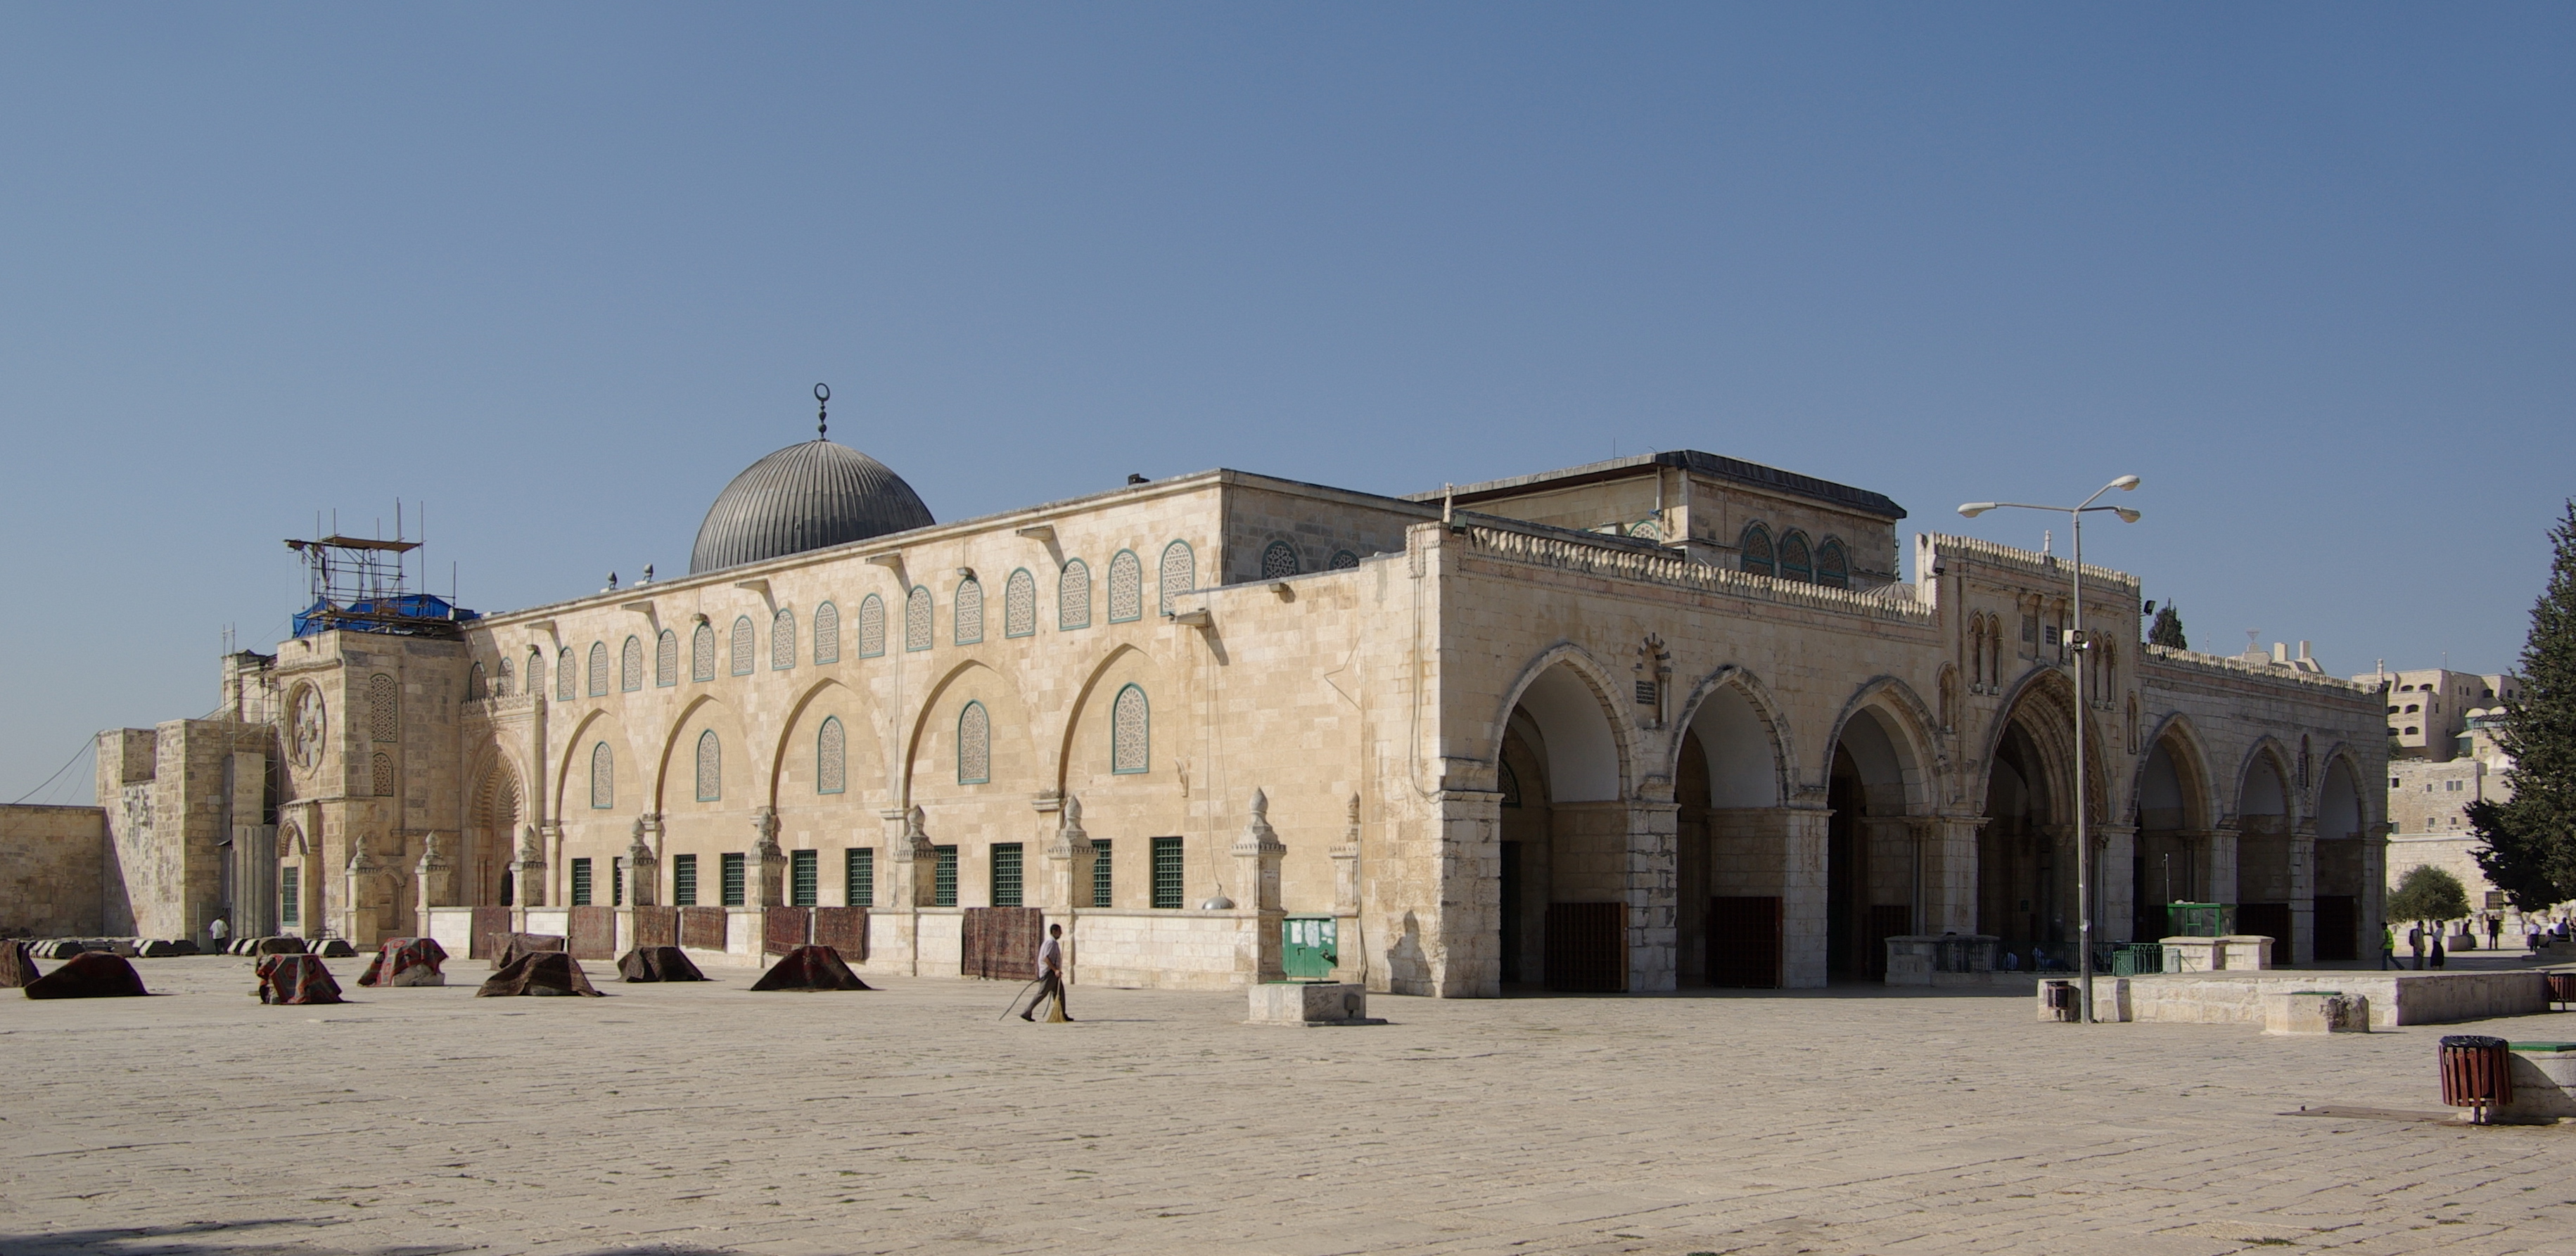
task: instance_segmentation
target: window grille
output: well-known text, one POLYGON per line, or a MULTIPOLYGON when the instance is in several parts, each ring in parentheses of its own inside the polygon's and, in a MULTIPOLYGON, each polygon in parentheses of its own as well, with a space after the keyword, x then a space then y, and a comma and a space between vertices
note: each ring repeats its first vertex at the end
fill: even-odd
POLYGON ((1108 582, 1108 618, 1111 623, 1130 622, 1140 619, 1142 614, 1141 562, 1133 552, 1122 550, 1112 559, 1108 582))
POLYGON ((844 727, 837 717, 826 717, 817 735, 817 792, 821 794, 839 794, 845 791, 846 769, 846 736, 844 727))
POLYGON ((595 743, 590 766, 590 807, 605 811, 614 807, 614 782, 613 753, 607 742, 595 743))
POLYGON ((619 686, 621 692, 635 692, 641 689, 643 681, 643 649, 639 638, 629 635, 621 648, 619 686))
POLYGON ((371 741, 382 743, 399 741, 400 717, 399 685, 390 674, 377 673, 370 677, 368 691, 370 714, 371 741))
POLYGON ((935 846, 934 885, 934 906, 953 907, 957 905, 958 847, 954 845, 935 846))
POLYGON ((1165 614, 1172 613, 1172 598, 1195 588, 1195 561, 1193 552, 1186 542, 1175 540, 1165 547, 1161 558, 1159 574, 1159 611, 1165 614))
POLYGON ((557 699, 568 703, 576 698, 578 681, 575 655, 573 649, 567 646, 560 651, 558 662, 557 699))
POLYGON ((1498 787, 1501 794, 1500 807, 1517 809, 1524 806, 1522 787, 1516 773, 1507 761, 1498 765, 1498 787))
POLYGON ((611 857, 611 906, 623 906, 625 901, 626 860, 622 857, 611 857))
POLYGON ((1802 533, 1792 530, 1781 539, 1779 550, 1779 573, 1782 578, 1806 581, 1814 579, 1808 542, 1802 533))
POLYGON ((874 593, 863 598, 859 611, 857 634, 857 654, 863 658, 881 657, 885 650, 885 613, 883 600, 874 593))
POLYGON ((817 665, 837 663, 839 656, 839 613, 835 604, 827 601, 816 607, 814 618, 813 660, 817 665))
POLYGON ((1093 839, 1092 844, 1094 855, 1091 880, 1090 906, 1104 909, 1114 907, 1114 881, 1113 842, 1108 839, 1093 839))
POLYGON ((845 851, 845 903, 850 906, 873 907, 874 853, 873 848, 850 848, 845 851))
POLYGON ((1017 907, 1022 905, 1023 889, 1023 845, 1018 843, 997 843, 990 847, 990 905, 997 907, 1017 907))
POLYGON ((1262 575, 1264 579, 1282 579, 1299 574, 1299 558, 1295 547, 1283 540, 1274 540, 1265 547, 1262 557, 1262 575))
POLYGON ((1758 523, 1746 526, 1739 539, 1739 568, 1745 572, 1766 575, 1777 575, 1773 543, 1767 529, 1758 523))
POLYGON ((282 926, 301 926, 301 867, 289 865, 281 867, 279 875, 279 918, 282 926))
POLYGON ((716 676, 716 634, 710 623, 699 623, 692 633, 692 680, 698 682, 712 681, 716 676))
POLYGON ((656 687, 671 687, 676 685, 678 678, 679 648, 677 634, 673 631, 665 628, 657 638, 655 672, 656 687))
POLYGON ((1637 680, 1635 684, 1635 701, 1640 705, 1652 706, 1657 703, 1659 695, 1659 685, 1657 681, 1649 680, 1637 680))
POLYGON ((718 801, 721 797, 721 783, 720 768, 721 760, 720 741, 715 731, 710 729, 703 732, 697 743, 695 771, 696 797, 698 801, 718 801))
POLYGON ((1025 637, 1035 634, 1035 596, 1034 577, 1025 569, 1017 569, 1006 580, 1005 599, 1005 637, 1025 637))
POLYGON ((1085 629, 1091 626, 1092 612, 1091 581, 1087 565, 1077 558, 1066 562, 1060 572, 1059 589, 1059 630, 1085 629))
POLYGON ((746 871, 746 856, 741 853, 725 853, 720 856, 720 891, 721 905, 731 907, 745 905, 747 876, 746 871))
POLYGON ((980 702, 969 702, 960 714, 958 725, 958 754, 957 779, 960 784, 988 784, 990 772, 989 715, 980 702))
POLYGON ((395 772, 391 756, 380 752, 372 756, 373 795, 379 797, 393 797, 396 793, 395 772))
POLYGON ((795 666, 798 640, 796 622, 791 608, 780 608, 773 617, 771 640, 772 670, 789 670, 795 666))
POLYGON ((594 642, 589 651, 586 673, 587 682, 586 687, 587 696, 596 697, 605 695, 609 692, 610 668, 609 655, 603 643, 594 642))
POLYGON ((527 667, 527 691, 531 696, 543 697, 546 683, 545 660, 542 652, 531 650, 527 667))
POLYGON ((694 854, 678 854, 673 857, 673 901, 676 906, 697 906, 698 888, 698 857, 694 854))
POLYGON ((922 651, 930 649, 933 623, 931 594, 926 587, 914 587, 907 596, 904 631, 904 648, 908 651, 922 651))
POLYGON ((737 676, 750 675, 754 669, 755 659, 754 627, 747 615, 738 617, 733 626, 729 641, 730 663, 730 674, 737 676))
POLYGON ((1662 530, 1660 522, 1652 517, 1632 524, 1627 530, 1626 535, 1633 538, 1660 541, 1662 537, 1662 530))
POLYGON ((789 906, 814 907, 819 901, 819 852, 812 849, 798 849, 790 852, 789 884, 789 906))
POLYGON ((593 886, 592 859, 584 857, 571 860, 571 906, 592 906, 593 886))
POLYGON ((1844 546, 1837 540, 1828 538, 1817 549, 1815 579, 1818 584, 1838 588, 1849 588, 1848 562, 1844 546))
POLYGON ((1360 561, 1359 556, 1351 550, 1343 549, 1334 552, 1328 565, 1328 570, 1350 570, 1358 568, 1360 561))
POLYGON ((979 580, 967 576, 958 586, 952 616, 955 645, 979 644, 983 638, 983 595, 979 580))
POLYGON ((1119 774, 1147 773, 1150 765, 1150 721, 1146 697, 1141 687, 1131 684, 1121 689, 1113 703, 1112 714, 1112 772, 1119 774))
POLYGON ((1158 909, 1179 909, 1184 906, 1183 857, 1183 838, 1175 836, 1153 838, 1151 842, 1151 907, 1158 909))

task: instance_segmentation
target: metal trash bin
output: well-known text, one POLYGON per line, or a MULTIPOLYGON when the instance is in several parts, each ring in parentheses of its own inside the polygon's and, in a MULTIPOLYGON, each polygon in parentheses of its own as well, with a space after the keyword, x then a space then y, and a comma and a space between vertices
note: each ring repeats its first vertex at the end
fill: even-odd
POLYGON ((2071 1023, 2081 1021, 2081 1011, 2078 992, 2073 982, 2061 980, 2046 980, 2040 984, 2041 1006, 2039 1018, 2042 1022, 2071 1023))
POLYGON ((2472 1122, 2486 1124, 2491 1110, 2512 1100, 2511 1057, 2506 1039, 2483 1035, 2447 1035, 2438 1040, 2443 1103, 2448 1107, 2472 1109, 2472 1122))

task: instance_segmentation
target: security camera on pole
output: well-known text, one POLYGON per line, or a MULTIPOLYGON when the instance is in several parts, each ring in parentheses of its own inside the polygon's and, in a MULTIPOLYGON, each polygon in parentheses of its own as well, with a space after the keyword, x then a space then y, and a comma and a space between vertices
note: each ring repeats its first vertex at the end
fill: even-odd
POLYGON ((2082 658, 2091 643, 2083 627, 2082 514, 2095 511, 2109 511, 2126 524, 2138 521, 2142 512, 2126 508, 2093 504, 2110 490, 2131 491, 2142 483, 2137 475, 2122 475, 2072 508, 2009 502, 1973 502, 1958 507, 1961 516, 1972 518, 1997 508, 2020 508, 2069 513, 2073 538, 2072 623, 2068 657, 2075 690, 2074 745, 2076 877, 2079 905, 2079 940, 2082 1022, 2095 1023, 2093 989, 2094 972, 2090 886, 2091 867, 2085 758, 2085 728, 2088 720, 2082 658))

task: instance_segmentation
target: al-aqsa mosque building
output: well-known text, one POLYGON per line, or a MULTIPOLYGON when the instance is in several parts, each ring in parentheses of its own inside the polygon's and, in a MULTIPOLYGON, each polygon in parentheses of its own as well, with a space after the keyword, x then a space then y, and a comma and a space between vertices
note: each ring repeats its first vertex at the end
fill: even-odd
POLYGON ((565 934, 581 957, 676 942, 710 963, 745 963, 809 938, 835 943, 863 974, 1000 972, 1038 919, 1064 925, 1077 982, 1214 989, 1286 976, 1335 977, 1394 992, 1489 997, 1514 986, 1647 991, 1702 984, 1801 987, 1883 975, 1890 937, 1980 934, 2025 960, 2072 953, 2078 916, 2074 808, 2083 777, 2098 940, 2159 936, 2169 900, 2236 904, 2239 932, 2273 935, 2280 965, 2356 956, 2379 926, 2386 738, 2378 693, 2306 667, 2139 645, 2139 581, 2100 567, 2081 574, 2090 649, 2070 649, 2072 571, 2060 558, 1937 533, 1918 536, 1905 573, 1895 503, 1873 491, 1702 452, 1659 452, 1399 498, 1218 469, 946 523, 887 465, 822 437, 752 462, 708 508, 685 575, 479 616, 365 577, 397 542, 303 541, 316 595, 274 654, 230 654, 216 716, 100 734, 99 931, 206 941, 206 929, 376 940, 423 933, 466 955, 495 930, 565 934))

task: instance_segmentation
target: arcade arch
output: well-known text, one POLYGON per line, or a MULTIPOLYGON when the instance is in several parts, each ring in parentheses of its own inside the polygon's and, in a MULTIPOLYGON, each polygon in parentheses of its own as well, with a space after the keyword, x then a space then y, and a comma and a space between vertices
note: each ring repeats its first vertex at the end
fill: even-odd
POLYGON ((1781 824, 1781 769, 1785 760, 1773 731, 1779 726, 1748 681, 1737 677, 1706 692, 1684 724, 1673 775, 1676 806, 1676 968, 1680 984, 1780 985, 1780 878, 1758 853, 1781 824))
POLYGON ((2168 903, 2206 901, 2210 831, 2208 769, 2198 746, 2178 720, 2158 731, 2140 768, 2133 818, 2136 831, 2132 860, 2133 910, 2130 938, 2142 940, 2159 938, 2171 932, 2168 903))
POLYGON ((2294 818, 2287 776, 2276 747, 2267 742, 2256 750, 2244 769, 2239 795, 2233 893, 2218 901, 2236 903, 2235 930, 2240 933, 2275 938, 2274 963, 2286 966, 2306 957, 2294 955, 2292 833, 2294 818))
POLYGON ((1920 848, 1909 821, 1909 779, 1919 779, 1904 728, 1881 704, 1871 703, 1854 712, 1839 731, 1828 767, 1824 913, 1826 974, 1830 978, 1877 980, 1885 977, 1886 938, 1913 933, 1922 895, 1920 848))
POLYGON ((2365 819, 2357 778, 2347 755, 2330 757, 2317 799, 2313 936, 2315 961, 2356 960, 2365 953, 2362 937, 2365 916, 2362 910, 2368 869, 2363 838, 2365 819))
POLYGON ((1623 941, 1627 924, 1629 807, 1624 797, 1624 753, 1605 688, 1564 656, 1539 668, 1510 708, 1498 753, 1497 778, 1502 791, 1497 926, 1500 936, 1501 980, 1508 984, 1540 982, 1554 989, 1613 990, 1626 988, 1623 941))
MULTIPOLYGON (((2058 673, 2044 671, 2016 696, 2001 719, 1988 756, 1984 824, 1978 838, 1978 932, 1998 937, 1998 951, 2015 953, 2027 967, 2074 962, 2080 933, 2075 852, 2074 706, 2071 683, 2058 673)), ((2104 815, 2099 738, 2088 738, 2086 766, 2095 821, 2104 815)), ((2102 939, 2103 869, 2095 868, 2091 888, 2098 941, 2102 939)))

